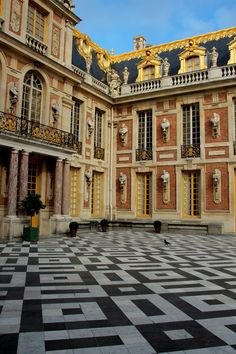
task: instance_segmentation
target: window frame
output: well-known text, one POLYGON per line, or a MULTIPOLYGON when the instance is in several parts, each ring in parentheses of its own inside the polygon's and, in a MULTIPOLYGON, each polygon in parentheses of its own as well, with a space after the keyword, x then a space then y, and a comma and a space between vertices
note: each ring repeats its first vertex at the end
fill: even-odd
POLYGON ((43 43, 46 43, 47 39, 47 31, 46 33, 47 27, 47 15, 48 15, 45 11, 35 4, 31 2, 30 2, 28 6, 27 19, 27 24, 26 33, 36 39, 43 43), (30 15, 30 11, 32 8, 32 21, 29 20, 31 20, 30 15), (43 28, 41 31, 39 25, 43 28), (32 22, 34 23, 29 23, 32 22))

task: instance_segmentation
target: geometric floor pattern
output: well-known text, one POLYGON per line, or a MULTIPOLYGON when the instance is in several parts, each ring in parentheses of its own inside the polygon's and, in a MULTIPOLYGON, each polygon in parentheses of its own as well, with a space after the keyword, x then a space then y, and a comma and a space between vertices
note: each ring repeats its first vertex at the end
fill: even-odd
POLYGON ((16 241, 0 242, 0 353, 5 354, 76 354, 152 354, 156 353, 189 354, 217 354, 236 353, 236 236, 222 235, 213 236, 171 234, 165 235, 146 231, 120 230, 105 232, 82 232, 75 239, 65 236, 45 237, 34 243, 16 241), (163 238, 168 238, 170 245, 164 245, 163 238))

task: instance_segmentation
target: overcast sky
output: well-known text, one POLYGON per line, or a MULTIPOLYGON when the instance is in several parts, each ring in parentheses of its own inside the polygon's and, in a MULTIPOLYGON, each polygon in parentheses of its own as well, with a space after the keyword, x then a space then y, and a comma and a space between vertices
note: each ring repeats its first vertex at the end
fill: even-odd
POLYGON ((109 51, 114 47, 115 55, 133 50, 133 37, 141 34, 145 36, 148 44, 157 45, 192 36, 206 33, 230 27, 236 26, 236 0, 74 0, 76 14, 83 20, 77 26, 79 30, 89 35, 91 39, 105 49, 109 51))

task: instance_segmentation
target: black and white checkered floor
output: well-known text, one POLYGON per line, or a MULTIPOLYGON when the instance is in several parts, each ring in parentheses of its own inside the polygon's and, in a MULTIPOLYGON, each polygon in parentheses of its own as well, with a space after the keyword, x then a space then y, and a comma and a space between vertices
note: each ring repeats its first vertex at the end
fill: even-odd
POLYGON ((83 233, 75 239, 63 236, 50 238, 42 238, 38 243, 16 242, 0 243, 0 354, 40 354, 44 353, 59 354, 143 354, 166 353, 213 354, 236 353, 236 236, 165 235, 148 232, 125 230, 124 231, 94 232, 83 233), (171 244, 167 246, 162 242, 165 236, 171 244))

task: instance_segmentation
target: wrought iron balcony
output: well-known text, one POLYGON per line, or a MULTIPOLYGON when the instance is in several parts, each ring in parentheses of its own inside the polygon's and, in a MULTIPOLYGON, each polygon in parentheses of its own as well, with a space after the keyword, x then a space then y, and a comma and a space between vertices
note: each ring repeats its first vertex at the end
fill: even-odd
POLYGON ((94 150, 94 158, 102 160, 104 160, 104 149, 100 147, 96 147, 95 145, 94 150))
POLYGON ((191 145, 182 145, 181 148, 181 157, 184 158, 193 158, 200 157, 200 144, 195 144, 191 145))
POLYGON ((54 145, 75 150, 78 154, 82 154, 82 142, 77 141, 72 133, 67 132, 45 125, 39 123, 34 121, 27 120, 9 113, 0 112, 0 131, 8 134, 12 134, 24 138, 28 138, 38 140, 43 143, 54 145))
POLYGON ((136 149, 136 161, 152 160, 153 156, 152 151, 151 149, 136 149))

